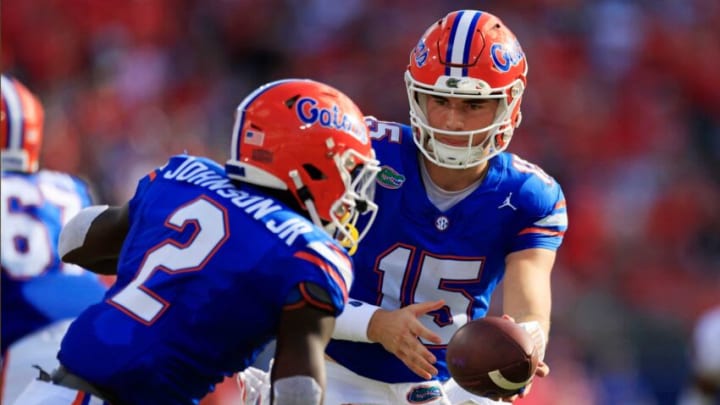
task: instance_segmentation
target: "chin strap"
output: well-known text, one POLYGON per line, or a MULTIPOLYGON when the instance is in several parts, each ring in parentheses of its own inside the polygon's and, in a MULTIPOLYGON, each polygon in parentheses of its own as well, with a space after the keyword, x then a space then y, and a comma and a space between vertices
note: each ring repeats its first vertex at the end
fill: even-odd
POLYGON ((314 203, 314 199, 312 195, 307 188, 303 183, 297 170, 291 170, 289 174, 297 190, 298 196, 305 206, 313 222, 318 226, 322 227, 322 222, 318 214, 314 203))
POLYGON ((346 229, 347 235, 340 242, 341 245, 348 250, 348 254, 352 256, 357 250, 358 246, 359 232, 353 224, 349 222, 349 216, 351 215, 347 212, 340 221, 343 225, 342 226, 346 229), (346 224, 345 221, 348 221, 346 224))

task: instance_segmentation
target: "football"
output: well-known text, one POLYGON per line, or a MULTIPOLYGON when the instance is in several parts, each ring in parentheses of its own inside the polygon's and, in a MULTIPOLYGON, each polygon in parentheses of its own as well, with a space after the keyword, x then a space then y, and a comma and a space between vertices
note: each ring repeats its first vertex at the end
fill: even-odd
POLYGON ((499 317, 487 316, 469 322, 456 331, 447 346, 446 361, 451 375, 461 387, 473 394, 493 398, 507 397, 521 392, 532 379, 538 365, 539 355, 531 337, 522 327, 510 320, 499 317))

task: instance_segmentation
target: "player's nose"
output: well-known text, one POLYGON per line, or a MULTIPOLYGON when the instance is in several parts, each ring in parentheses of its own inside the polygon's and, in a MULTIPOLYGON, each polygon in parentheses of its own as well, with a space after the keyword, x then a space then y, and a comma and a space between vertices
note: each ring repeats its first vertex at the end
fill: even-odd
POLYGON ((458 108, 454 108, 450 107, 445 115, 445 129, 453 131, 459 131, 464 129, 464 115, 458 108))

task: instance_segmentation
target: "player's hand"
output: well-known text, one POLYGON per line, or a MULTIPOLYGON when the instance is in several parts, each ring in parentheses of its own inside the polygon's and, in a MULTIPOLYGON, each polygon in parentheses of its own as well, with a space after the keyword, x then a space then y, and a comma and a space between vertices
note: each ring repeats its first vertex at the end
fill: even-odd
MULTIPOLYGON (((543 361, 539 361, 537 368, 535 372, 535 378, 542 378, 546 376, 550 373, 550 369, 548 365, 543 361)), ((530 393, 533 382, 532 380, 524 389, 523 392, 516 396, 522 398, 526 397, 530 393)))
MULTIPOLYGON (((542 360, 538 362, 538 363, 533 380, 525 386, 522 392, 513 396, 504 398, 498 398, 502 401, 511 403, 515 401, 516 399, 521 398, 528 396, 531 390, 534 378, 542 378, 546 376, 550 373, 550 367, 542 360)), ((497 400, 499 399, 495 398, 497 400)))
POLYGON ((445 305, 443 300, 413 304, 396 310, 390 311, 381 309, 376 311, 370 321, 367 332, 368 338, 372 341, 380 343, 385 349, 396 356, 412 371, 422 378, 429 379, 438 373, 433 364, 438 360, 424 345, 419 339, 420 338, 435 344, 441 344, 441 338, 428 329, 418 320, 420 316, 439 309, 445 305))
MULTIPOLYGON (((536 369, 534 378, 542 378, 546 376, 550 373, 550 368, 542 359, 544 356, 546 341, 542 329, 535 327, 528 327, 526 323, 519 323, 531 335, 537 349, 540 353, 541 358, 536 369)), ((530 393, 533 382, 532 380, 530 383, 526 385, 521 393, 505 398, 499 399, 505 402, 512 402, 517 399, 526 397, 530 393)), ((503 318, 516 322, 514 318, 504 313, 503 318)))
POLYGON ((250 367, 238 373, 236 379, 242 401, 242 405, 270 405, 270 393, 271 385, 269 373, 254 367, 250 367))
MULTIPOLYGON (((519 398, 523 398, 529 395, 533 382, 532 381, 526 385, 521 393, 508 397, 500 398, 496 398, 494 397, 490 399, 504 402, 511 403, 519 398)), ((549 374, 550 370, 548 365, 542 361, 540 361, 537 368, 535 373, 535 377, 539 377, 541 378, 546 376, 549 374)))

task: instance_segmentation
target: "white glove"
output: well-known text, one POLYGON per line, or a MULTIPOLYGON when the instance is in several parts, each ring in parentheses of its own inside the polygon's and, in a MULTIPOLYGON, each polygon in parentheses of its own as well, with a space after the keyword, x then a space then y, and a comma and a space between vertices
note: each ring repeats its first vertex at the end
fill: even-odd
POLYGON ((270 393, 271 385, 269 373, 254 367, 250 367, 237 374, 236 380, 240 393, 242 401, 242 405, 270 405, 270 393))

